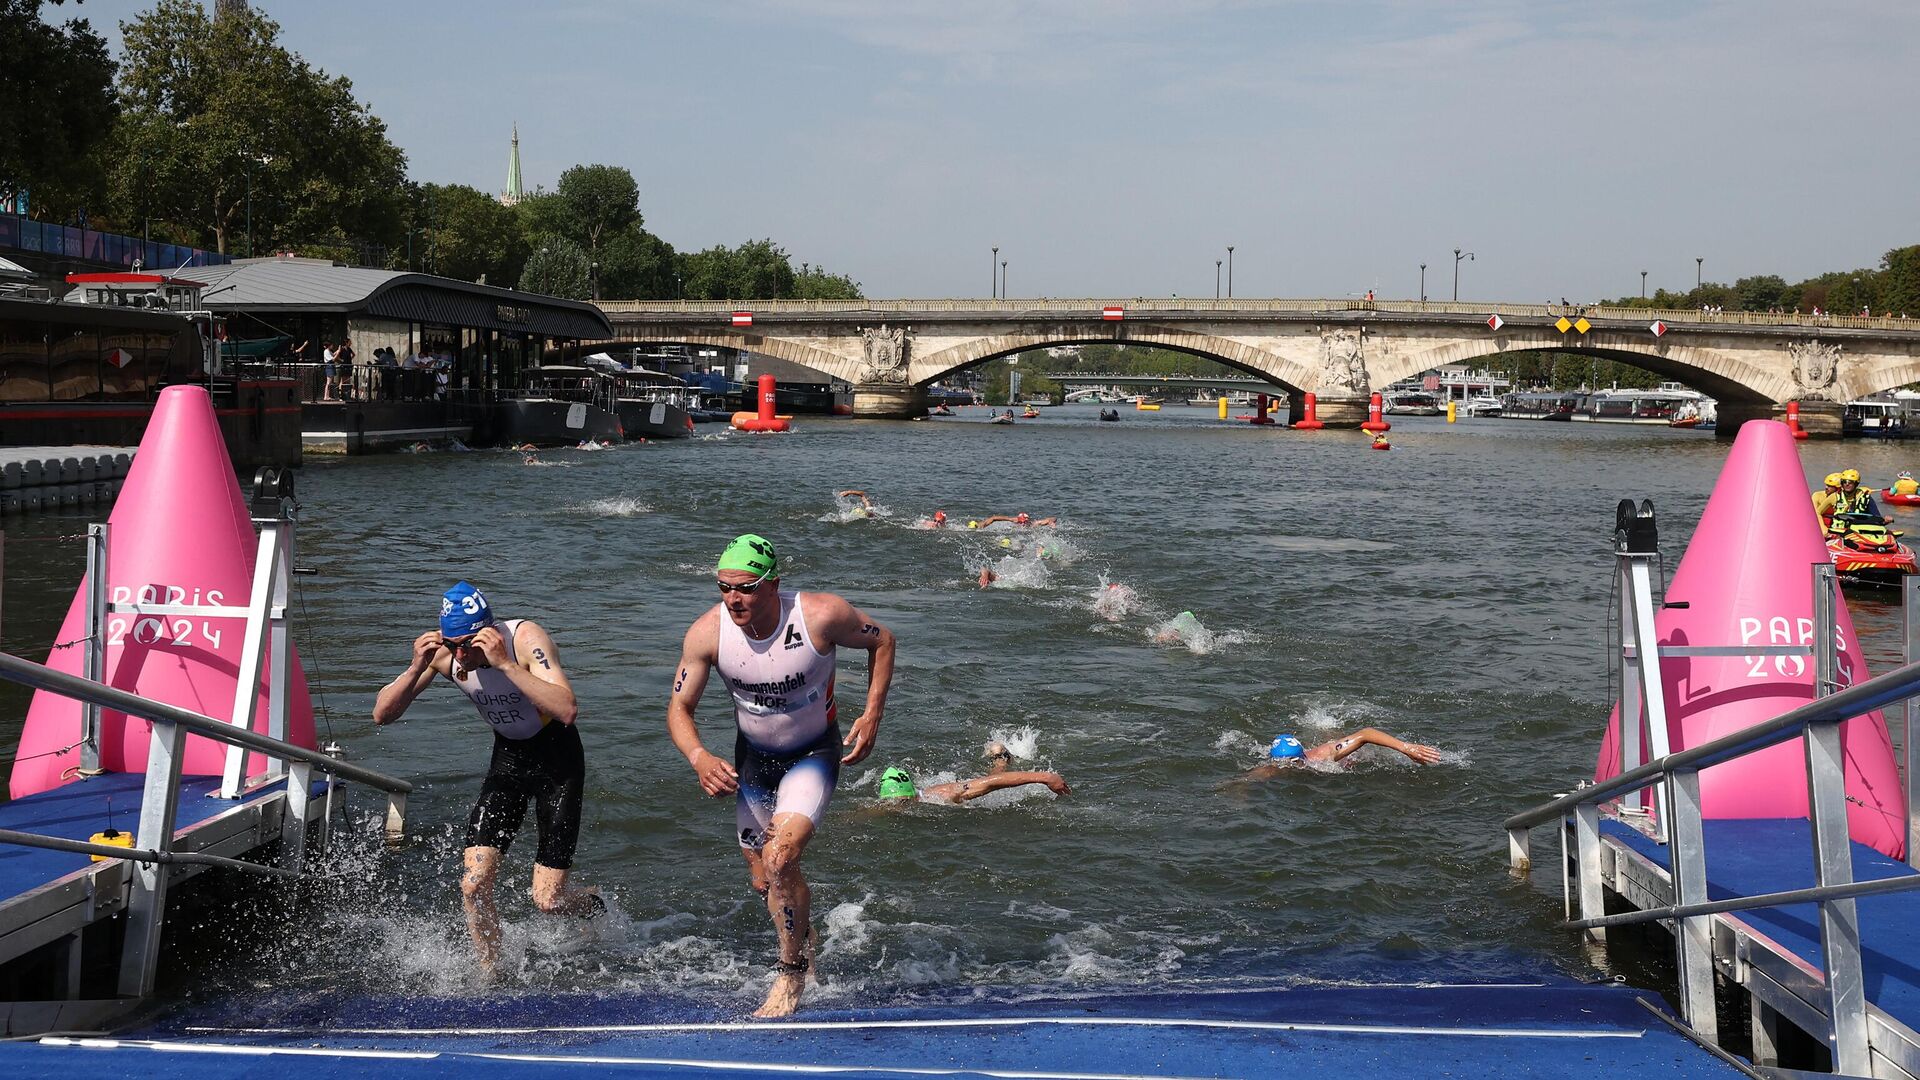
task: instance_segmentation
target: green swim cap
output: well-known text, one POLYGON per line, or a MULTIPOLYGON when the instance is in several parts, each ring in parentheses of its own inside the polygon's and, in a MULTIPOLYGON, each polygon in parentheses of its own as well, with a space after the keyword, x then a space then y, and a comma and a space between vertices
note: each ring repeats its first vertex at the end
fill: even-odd
POLYGON ((761 578, 777 577, 777 559, 774 547, 771 542, 755 534, 742 534, 729 543, 718 560, 715 572, 731 570, 749 572, 761 578))
POLYGON ((890 766, 882 772, 878 786, 878 796, 883 799, 897 799, 916 798, 917 794, 911 774, 904 769, 897 766, 890 766))

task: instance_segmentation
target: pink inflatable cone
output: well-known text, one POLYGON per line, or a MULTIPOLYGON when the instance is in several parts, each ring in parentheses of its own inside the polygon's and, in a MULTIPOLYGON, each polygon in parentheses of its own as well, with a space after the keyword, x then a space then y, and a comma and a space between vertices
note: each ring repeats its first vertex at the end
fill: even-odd
MULTIPOLYGON (((108 583, 111 602, 247 605, 257 541, 206 389, 177 385, 163 390, 110 518, 108 583)), ((109 615, 105 670, 109 685, 224 720, 231 720, 245 623, 239 618, 136 617, 109 615)), ((34 694, 25 722, 9 791, 16 798, 71 782, 79 765, 84 713, 79 702, 43 691, 34 694)), ((102 715, 101 764, 111 772, 145 772, 150 725, 108 710, 102 715)), ((288 740, 311 749, 315 745, 310 699, 296 653, 289 679, 288 740)), ((183 766, 187 774, 218 774, 223 771, 226 745, 189 735, 183 766)), ((85 635, 84 584, 77 592, 55 640, 68 643, 85 635)), ((85 671, 82 647, 54 648, 46 663, 57 670, 77 674, 85 671)), ((263 662, 254 730, 266 734, 268 693, 263 662)), ((256 775, 265 766, 256 756, 251 769, 256 775)))
MULTIPOLYGON (((1813 637, 1811 567, 1829 559, 1808 495, 1793 435, 1782 422, 1751 421, 1742 426, 1693 537, 1667 591, 1668 602, 1686 602, 1686 608, 1666 607, 1655 616, 1661 645, 1811 644, 1813 637)), ((1662 660, 1671 750, 1699 745, 1787 712, 1815 697, 1812 657, 1693 657, 1662 660)), ((1904 858, 1907 809, 1883 715, 1875 711, 1842 724, 1850 836, 1894 858, 1904 858)), ((1704 813, 1707 818, 1805 818, 1808 808, 1804 746, 1796 739, 1701 772, 1704 813)), ((1838 606, 1838 683, 1845 687, 1870 677, 1844 599, 1838 606)), ((1600 749, 1596 780, 1604 780, 1620 772, 1617 704, 1600 749)))

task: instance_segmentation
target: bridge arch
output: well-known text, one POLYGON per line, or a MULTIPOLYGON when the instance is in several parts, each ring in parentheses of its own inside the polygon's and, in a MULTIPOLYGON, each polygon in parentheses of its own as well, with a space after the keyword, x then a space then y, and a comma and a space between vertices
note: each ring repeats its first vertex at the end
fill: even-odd
POLYGON ((954 372, 1022 352, 1073 345, 1106 344, 1152 347, 1198 356, 1277 384, 1296 397, 1314 383, 1311 369, 1274 353, 1228 338, 1172 328, 1128 328, 1123 334, 1101 334, 1077 331, 1070 327, 1055 327, 1046 332, 981 336, 914 359, 909 373, 913 384, 924 387, 954 372))
POLYGON ((1651 347, 1592 343, 1573 345, 1549 338, 1535 341, 1461 340, 1406 354, 1369 371, 1376 387, 1383 387, 1429 370, 1513 352, 1532 351, 1611 360, 1638 367, 1701 392, 1722 403, 1762 409, 1795 396, 1791 379, 1754 366, 1743 359, 1714 350, 1676 344, 1651 347))
POLYGON ((853 383, 861 380, 864 363, 795 337, 745 334, 730 329, 691 333, 681 332, 649 333, 644 326, 622 327, 618 342, 624 344, 679 344, 718 347, 761 354, 809 368, 833 379, 853 383))

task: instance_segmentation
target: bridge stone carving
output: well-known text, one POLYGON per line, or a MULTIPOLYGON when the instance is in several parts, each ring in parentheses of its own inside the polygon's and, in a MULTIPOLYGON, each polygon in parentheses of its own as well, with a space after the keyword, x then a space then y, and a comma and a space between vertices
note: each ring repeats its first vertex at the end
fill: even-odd
POLYGON ((1013 353, 1050 346, 1100 342, 1155 346, 1212 358, 1289 392, 1297 411, 1303 390, 1318 395, 1321 418, 1334 426, 1363 421, 1368 393, 1432 368, 1523 350, 1553 350, 1624 361, 1705 392, 1720 402, 1721 432, 1729 434, 1745 419, 1775 415, 1790 401, 1800 402, 1802 423, 1816 434, 1838 434, 1841 402, 1920 380, 1920 320, 1693 312, 1530 305, 1290 300, 1064 300, 775 301, 735 302, 602 301, 619 341, 723 346, 778 357, 854 385, 856 415, 909 415, 924 407, 926 386, 955 371, 1013 353), (1586 318, 1587 330, 1559 328, 1561 316, 1586 318))

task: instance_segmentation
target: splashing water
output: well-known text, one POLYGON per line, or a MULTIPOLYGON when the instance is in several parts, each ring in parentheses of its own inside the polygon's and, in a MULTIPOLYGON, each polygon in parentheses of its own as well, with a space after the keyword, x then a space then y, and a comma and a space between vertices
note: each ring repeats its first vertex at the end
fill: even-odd
POLYGON ((1005 747, 1016 761, 1034 761, 1038 759, 1039 730, 1029 725, 1016 728, 998 727, 991 730, 989 742, 983 748, 983 753, 997 743, 1005 747))
POLYGON ((601 517, 628 517, 653 512, 653 507, 640 499, 628 496, 597 498, 581 505, 567 508, 573 511, 601 517))
POLYGON ((1139 612, 1142 605, 1137 593, 1133 588, 1123 583, 1109 582, 1103 574, 1098 585, 1091 595, 1091 602, 1094 613, 1108 622, 1118 622, 1139 612))

